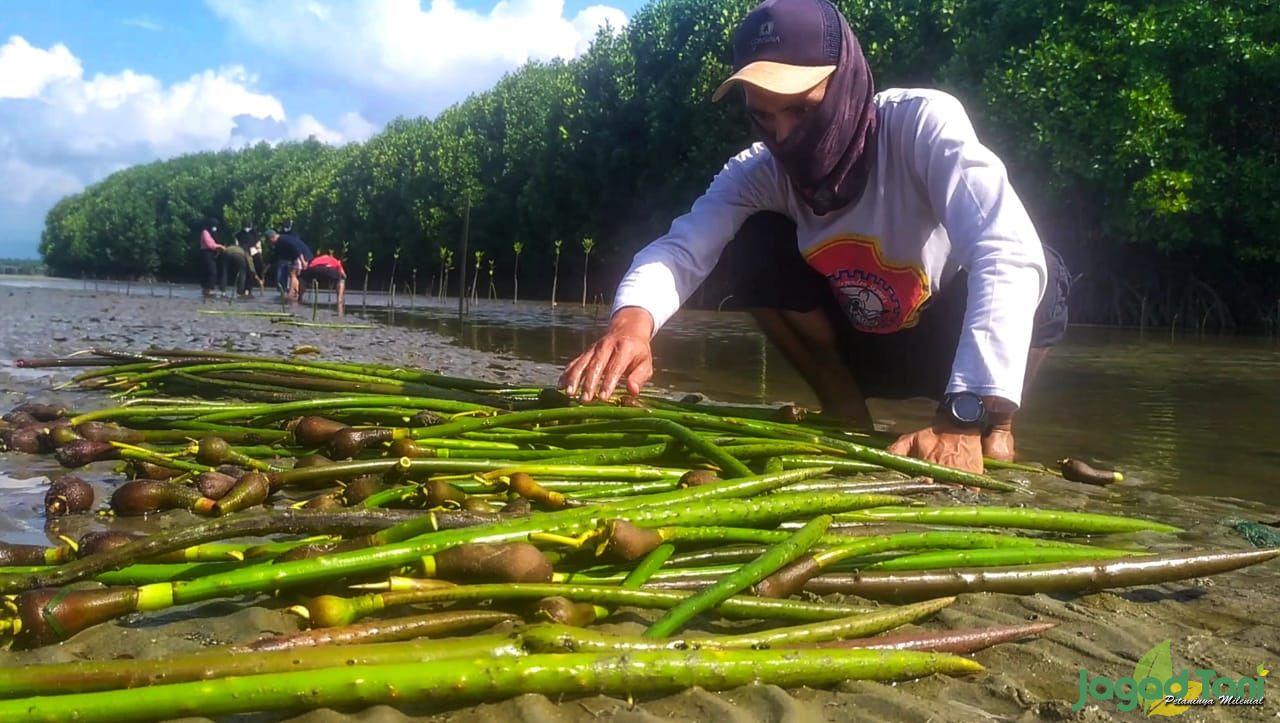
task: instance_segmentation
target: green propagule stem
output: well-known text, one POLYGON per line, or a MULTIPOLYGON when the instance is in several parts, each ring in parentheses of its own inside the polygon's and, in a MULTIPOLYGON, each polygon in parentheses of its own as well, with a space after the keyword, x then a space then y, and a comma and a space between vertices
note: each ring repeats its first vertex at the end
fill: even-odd
POLYGON ((538 625, 526 629, 521 633, 526 647, 532 653, 567 652, 614 652, 647 650, 735 649, 753 649, 821 643, 840 639, 865 637, 920 620, 950 605, 956 598, 950 597, 893 608, 880 609, 874 612, 795 626, 735 635, 670 638, 666 639, 644 635, 638 636, 621 635, 561 625, 538 625))
POLYGON ((802 554, 820 538, 833 521, 829 515, 818 515, 787 540, 773 547, 755 560, 723 578, 712 586, 674 607, 656 621, 645 630, 644 636, 650 638, 668 637, 695 616, 712 608, 722 601, 759 581, 802 554))
POLYGON ((1019 528, 1082 534, 1133 532, 1137 531, 1180 532, 1180 528, 1157 522, 1113 515, 1027 508, 970 506, 966 507, 940 507, 923 509, 894 507, 863 510, 839 515, 836 521, 887 521, 1019 528))
POLYGON ((898 601, 915 600, 972 592, 989 592, 1021 595, 1043 593, 1074 593, 1161 583, 1218 574, 1271 560, 1280 555, 1278 549, 1241 552, 1223 552, 1192 554, 1166 554, 1127 558, 1102 562, 1074 562, 1055 565, 909 573, 904 572, 886 573, 827 574, 810 579, 804 589, 818 594, 841 593, 879 600, 898 601))
POLYGON ((250 654, 225 648, 163 659, 87 661, 9 668, 0 679, 0 698, 23 696, 51 696, 100 690, 112 690, 228 677, 310 670, 348 665, 358 666, 415 663, 470 657, 514 657, 524 652, 510 636, 493 635, 474 638, 324 646, 301 650, 258 651, 250 654))
POLYGON ((917 652, 821 649, 776 651, 720 650, 558 654, 493 659, 452 659, 432 662, 348 666, 148 687, 127 690, 0 701, 0 719, 42 721, 135 721, 194 716, 215 717, 247 712, 430 701, 443 706, 536 693, 548 696, 605 694, 610 695, 653 694, 698 686, 713 692, 755 683, 785 687, 826 686, 849 680, 904 680, 937 673, 962 674, 983 671, 981 664, 955 655, 917 652))
POLYGON ((140 418, 192 417, 195 422, 210 423, 248 419, 259 419, 267 417, 283 417, 332 409, 342 409, 401 407, 450 413, 481 411, 493 411, 488 406, 423 397, 387 395, 348 395, 282 403, 252 404, 192 404, 138 405, 109 408, 85 413, 72 418, 71 423, 77 425, 83 422, 107 419, 140 418))
MULTIPOLYGON (((374 375, 334 370, 317 369, 290 362, 258 361, 223 362, 167 368, 131 375, 129 379, 131 383, 147 382, 179 372, 190 375, 206 373, 234 371, 259 371, 293 373, 320 380, 372 384, 380 388, 408 394, 476 403, 481 397, 472 393, 423 383, 392 380, 374 375)), ((276 384, 280 384, 280 377, 272 377, 276 384)), ((498 401, 485 396, 484 402, 498 401)), ((298 379, 299 385, 303 385, 306 379, 298 379)))
MULTIPOLYGON (((496 583, 437 587, 427 589, 374 593, 348 598, 324 595, 312 599, 306 606, 312 624, 324 626, 348 625, 370 614, 399 605, 412 605, 487 600, 524 600, 559 596, 576 602, 666 610, 687 600, 694 593, 675 590, 631 589, 610 585, 539 583, 496 583)), ((729 597, 713 609, 723 617, 741 619, 776 619, 800 622, 829 620, 838 617, 876 612, 880 608, 827 603, 813 603, 796 600, 778 600, 743 595, 729 597)))

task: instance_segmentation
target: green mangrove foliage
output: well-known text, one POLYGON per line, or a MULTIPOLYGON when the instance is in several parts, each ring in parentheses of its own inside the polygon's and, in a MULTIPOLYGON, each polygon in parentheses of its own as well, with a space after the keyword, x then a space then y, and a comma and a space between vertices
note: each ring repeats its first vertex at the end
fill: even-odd
MULTIPOLYGON (((731 29, 752 3, 747 0, 657 0, 638 10, 625 29, 601 32, 587 52, 572 61, 533 62, 434 118, 398 118, 366 142, 335 148, 313 141, 191 155, 126 169, 58 203, 48 214, 40 246, 52 274, 179 278, 194 273, 197 234, 204 220, 216 217, 228 231, 250 221, 261 227, 289 218, 315 246, 347 249, 349 259, 376 258, 375 275, 386 281, 397 248, 410 268, 431 268, 460 237, 465 198, 472 202, 471 246, 496 262, 503 297, 515 297, 517 259, 526 257, 525 296, 547 298, 561 273, 587 278, 587 264, 594 255, 598 289, 610 289, 636 250, 687 208, 727 158, 751 140, 737 103, 710 104, 711 91, 727 72, 731 29), (560 257, 558 242, 576 246, 591 238, 596 250, 560 257)), ((950 91, 965 102, 981 138, 1001 155, 1043 235, 1084 278, 1072 312, 1082 321, 1280 328, 1278 208, 1271 200, 1280 184, 1280 135, 1271 131, 1280 103, 1280 10, 1272 3, 1196 0, 1146 2, 978 0, 858 3, 838 2, 861 36, 879 87, 928 86, 950 91)))

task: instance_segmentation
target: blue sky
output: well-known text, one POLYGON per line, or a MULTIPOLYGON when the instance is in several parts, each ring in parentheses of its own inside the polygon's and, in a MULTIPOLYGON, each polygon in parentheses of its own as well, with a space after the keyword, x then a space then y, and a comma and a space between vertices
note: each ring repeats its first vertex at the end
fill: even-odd
POLYGON ((432 115, 469 94, 490 87, 502 74, 530 60, 580 54, 600 25, 621 26, 642 4, 641 0, 508 0, 500 3, 481 0, 133 0, 118 2, 0 0, 0 257, 35 257, 44 214, 59 198, 124 167, 187 152, 234 147, 263 140, 276 141, 314 137, 334 144, 364 140, 397 115, 432 115))

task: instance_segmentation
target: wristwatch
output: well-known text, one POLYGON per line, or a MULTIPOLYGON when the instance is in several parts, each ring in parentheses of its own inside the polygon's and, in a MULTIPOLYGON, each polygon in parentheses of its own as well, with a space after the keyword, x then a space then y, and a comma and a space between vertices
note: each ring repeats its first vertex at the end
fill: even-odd
POLYGON ((985 408, 982 398, 978 395, 971 392, 958 392, 945 396, 937 411, 942 418, 959 427, 977 429, 982 428, 985 420, 985 408))

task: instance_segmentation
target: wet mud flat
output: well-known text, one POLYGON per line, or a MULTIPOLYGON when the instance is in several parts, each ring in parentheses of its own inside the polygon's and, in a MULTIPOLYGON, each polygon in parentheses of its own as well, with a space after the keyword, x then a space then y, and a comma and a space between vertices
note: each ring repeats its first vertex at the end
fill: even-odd
MULTIPOLYGON (((1137 720, 1142 713, 1117 711, 1114 701, 1092 702, 1075 712, 1081 671, 1114 679, 1131 675, 1139 658, 1158 643, 1170 639, 1174 670, 1205 668, 1230 677, 1254 676, 1258 665, 1280 668, 1280 564, 1274 561, 1226 575, 1084 595, 1033 595, 967 594, 922 626, 951 628, 1052 621, 1059 625, 1035 640, 999 646, 973 655, 988 671, 965 678, 936 677, 892 685, 854 681, 826 690, 750 686, 716 694, 698 689, 630 700, 597 696, 557 699, 530 694, 504 702, 442 709, 416 705, 379 706, 359 711, 313 711, 296 715, 242 716, 234 720, 629 721, 830 721, 1137 720)), ((13 370, 14 358, 57 356, 93 346, 137 350, 155 346, 286 355, 301 344, 320 347, 323 358, 411 365, 439 372, 526 384, 551 384, 559 368, 470 351, 429 332, 387 326, 348 330, 287 327, 261 317, 201 315, 199 308, 273 310, 271 304, 231 306, 194 300, 0 287, 6 321, 0 332, 0 403, 6 409, 25 399, 55 401, 86 409, 112 403, 103 393, 49 390, 76 370, 13 370)), ((0 652, 0 666, 122 657, 162 657, 299 629, 298 619, 284 612, 291 599, 215 601, 92 627, 62 644, 25 652, 0 652)), ((985 501, 1144 516, 1184 527, 1181 534, 1114 537, 1161 552, 1251 548, 1223 522, 1235 518, 1272 521, 1280 519, 1277 505, 1221 498, 1173 496, 1138 486, 1095 488, 1045 477, 1032 479, 1030 491, 983 497, 985 501)), ((8 541, 33 543, 49 540, 38 507, 48 475, 58 470, 51 458, 0 454, 0 537, 8 541)), ((1201 706, 1177 717, 1187 721, 1274 720, 1280 713, 1279 686, 1260 707, 1201 706)), ((102 497, 120 478, 106 462, 84 470, 102 497)), ((198 519, 185 513, 167 513, 133 525, 151 529, 192 523, 198 519)), ((617 616, 617 630, 641 630, 645 613, 628 610, 617 616)), ((322 311, 320 321, 337 321, 322 311)))

